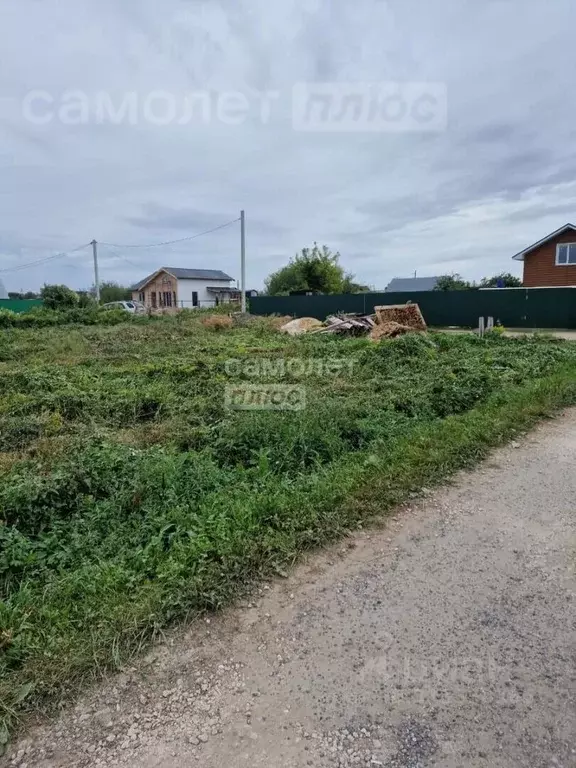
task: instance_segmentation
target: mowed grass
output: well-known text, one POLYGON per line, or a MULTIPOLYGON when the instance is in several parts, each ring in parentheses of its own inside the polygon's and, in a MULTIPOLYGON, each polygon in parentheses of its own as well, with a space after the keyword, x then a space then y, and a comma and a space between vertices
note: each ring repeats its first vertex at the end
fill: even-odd
POLYGON ((122 665, 170 622, 222 607, 258 577, 284 572, 305 550, 316 547, 383 513, 411 493, 478 459, 491 447, 561 405, 576 402, 576 344, 545 339, 436 334, 412 335, 382 343, 325 336, 285 337, 264 319, 245 329, 207 329, 192 315, 145 324, 6 330, 0 339, 0 714, 0 743, 19 713, 50 705, 109 667, 122 665), (225 407, 226 384, 280 382, 304 386, 307 406, 301 411, 233 410, 225 407))

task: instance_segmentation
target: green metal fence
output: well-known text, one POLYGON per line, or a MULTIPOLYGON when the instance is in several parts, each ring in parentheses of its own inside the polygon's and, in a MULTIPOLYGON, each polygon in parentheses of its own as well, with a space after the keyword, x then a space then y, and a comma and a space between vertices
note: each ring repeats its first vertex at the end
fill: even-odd
POLYGON ((477 327, 479 317, 493 317, 495 321, 499 320, 507 328, 548 328, 569 329, 576 328, 576 288, 536 288, 532 289, 501 289, 485 290, 347 294, 335 295, 255 297, 250 299, 251 312, 258 315, 276 314, 314 317, 323 321, 327 315, 340 312, 369 314, 378 305, 403 304, 409 301, 419 304, 427 323, 431 326, 450 326, 477 327))
POLYGON ((42 306, 44 302, 40 299, 34 299, 30 300, 20 299, 0 299, 0 309, 6 309, 18 313, 28 312, 33 306, 42 306))

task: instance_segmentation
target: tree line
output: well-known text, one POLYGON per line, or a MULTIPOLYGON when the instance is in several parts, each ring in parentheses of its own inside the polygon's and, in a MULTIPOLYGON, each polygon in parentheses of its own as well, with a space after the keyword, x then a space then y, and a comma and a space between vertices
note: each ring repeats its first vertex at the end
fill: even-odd
MULTIPOLYGON (((367 292, 373 289, 369 286, 357 281, 354 274, 346 271, 340 263, 340 252, 334 252, 326 245, 320 246, 315 242, 311 248, 304 248, 291 259, 288 264, 269 275, 265 281, 265 294, 272 296, 285 295, 292 293, 346 294, 367 292)), ((95 287, 82 291, 74 291, 64 285, 45 285, 39 293, 31 292, 9 292, 8 296, 12 299, 43 299, 46 306, 56 308, 86 307, 95 303, 95 287)), ((490 277, 485 277, 478 283, 467 281, 457 273, 443 275, 438 278, 435 290, 440 291, 466 290, 493 287, 521 287, 522 283, 519 278, 506 271, 490 277)), ((100 284, 100 299, 102 304, 132 299, 132 289, 112 281, 106 281, 100 284)))
MULTIPOLYGON (((291 293, 311 293, 334 294, 359 293, 370 291, 370 287, 357 281, 353 274, 345 271, 340 262, 340 252, 333 253, 325 244, 321 248, 315 242, 312 248, 305 248, 291 259, 287 265, 272 273, 265 281, 265 291, 267 295, 287 295, 291 293)), ((522 281, 510 273, 504 272, 493 276, 484 278, 478 283, 465 281, 458 273, 444 275, 439 277, 435 290, 445 291, 492 287, 521 287, 522 281)))
MULTIPOLYGON (((87 290, 75 291, 65 285, 46 285, 38 292, 8 292, 8 298, 13 299, 42 299, 47 307, 56 308, 54 304, 61 308, 85 307, 95 303, 95 296, 96 292, 94 286, 87 290)), ((123 286, 113 281, 105 281, 100 284, 100 300, 102 304, 117 301, 123 301, 132 299, 132 289, 128 286, 123 286)))

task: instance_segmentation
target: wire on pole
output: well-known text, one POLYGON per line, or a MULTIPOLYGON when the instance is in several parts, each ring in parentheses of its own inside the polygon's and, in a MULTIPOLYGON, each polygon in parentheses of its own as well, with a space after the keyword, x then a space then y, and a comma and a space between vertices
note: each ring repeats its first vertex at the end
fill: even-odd
POLYGON ((74 249, 64 252, 62 252, 38 259, 34 261, 12 267, 0 269, 0 273, 2 273, 18 271, 54 260, 59 258, 66 257, 72 254, 89 247, 92 243, 86 243, 74 249))
POLYGON ((108 246, 118 248, 148 248, 164 246, 192 240, 194 239, 211 233, 229 226, 240 220, 240 217, 232 220, 211 229, 199 233, 175 240, 161 242, 148 244, 122 244, 103 242, 99 242, 100 245, 108 246))

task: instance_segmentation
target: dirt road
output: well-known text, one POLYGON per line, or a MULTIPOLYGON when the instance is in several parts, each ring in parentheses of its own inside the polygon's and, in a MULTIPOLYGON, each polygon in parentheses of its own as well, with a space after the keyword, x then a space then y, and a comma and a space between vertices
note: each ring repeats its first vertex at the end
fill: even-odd
POLYGON ((251 604, 203 621, 170 638, 139 665, 111 679, 54 724, 38 729, 16 747, 20 767, 94 766, 238 768, 300 766, 480 767, 489 766, 576 767, 576 412, 570 413, 500 451, 474 472, 459 475, 452 487, 432 493, 397 511, 384 530, 363 532, 329 551, 313 557, 284 582, 264 586, 251 604))

